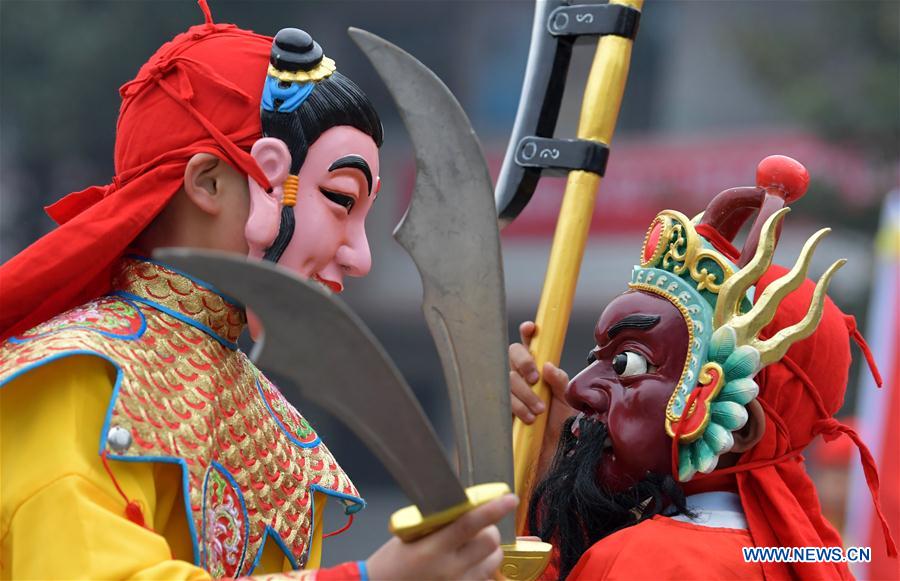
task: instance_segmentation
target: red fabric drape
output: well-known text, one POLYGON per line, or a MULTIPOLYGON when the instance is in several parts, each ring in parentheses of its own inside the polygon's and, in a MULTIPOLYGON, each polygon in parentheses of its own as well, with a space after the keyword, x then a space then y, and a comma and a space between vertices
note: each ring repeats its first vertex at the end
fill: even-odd
MULTIPOLYGON (((844 315, 830 299, 826 299, 822 320, 812 336, 793 345, 782 360, 763 369, 756 379, 760 386, 759 401, 766 416, 766 427, 761 441, 752 449, 744 453, 736 466, 715 471, 708 476, 700 475, 684 486, 689 493, 711 489, 732 489, 735 481, 755 546, 841 546, 840 536, 822 514, 814 485, 807 474, 800 453, 820 433, 827 441, 847 434, 860 449, 860 455, 878 517, 882 516, 878 500, 878 474, 871 454, 855 432, 832 417, 843 402, 850 360, 850 338, 857 339, 864 351, 868 350, 859 336, 853 318, 844 315)), ((764 563, 763 569, 767 579, 807 578, 812 579, 851 578, 847 564, 831 563, 764 563)), ((814 289, 813 282, 808 280, 782 302, 774 319, 760 334, 765 338, 803 318, 814 289)), ((770 283, 788 271, 774 265, 759 282, 755 291, 757 298, 770 283)), ((890 531, 882 518, 882 526, 889 552, 897 554, 890 531)))
POLYGON ((121 88, 122 103, 117 127, 115 157, 116 175, 108 186, 96 186, 70 194, 46 210, 60 226, 0 267, 0 339, 19 333, 57 314, 109 291, 111 266, 181 188, 186 163, 196 153, 210 153, 221 158, 268 189, 269 182, 248 151, 261 135, 259 107, 272 39, 225 24, 214 24, 202 0, 206 24, 195 26, 166 43, 141 68, 136 78, 121 88))

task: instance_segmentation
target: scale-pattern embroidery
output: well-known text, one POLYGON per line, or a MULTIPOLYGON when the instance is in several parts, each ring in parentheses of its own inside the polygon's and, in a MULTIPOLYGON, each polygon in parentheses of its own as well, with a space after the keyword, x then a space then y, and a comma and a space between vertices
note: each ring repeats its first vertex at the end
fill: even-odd
MULTIPOLYGON (((200 565, 204 532, 203 484, 211 464, 216 461, 233 477, 246 508, 248 524, 245 558, 234 576, 248 574, 264 544, 267 527, 281 538, 292 562, 301 567, 305 562, 312 525, 312 486, 356 499, 360 495, 312 428, 240 351, 230 350, 224 345, 236 341, 245 323, 243 312, 220 296, 175 273, 153 263, 127 259, 113 287, 136 298, 131 303, 145 321, 146 329, 136 340, 115 339, 85 328, 67 313, 56 318, 52 332, 18 343, 9 342, 0 348, 0 384, 20 370, 48 358, 61 356, 74 351, 92 351, 115 362, 122 371, 121 384, 108 423, 129 430, 135 443, 121 456, 111 453, 110 458, 182 459, 188 476, 190 525, 197 543, 195 561, 200 565), (147 299, 214 331, 223 342, 173 316, 140 302, 147 299)), ((125 300, 106 296, 70 313, 84 313, 125 300)))

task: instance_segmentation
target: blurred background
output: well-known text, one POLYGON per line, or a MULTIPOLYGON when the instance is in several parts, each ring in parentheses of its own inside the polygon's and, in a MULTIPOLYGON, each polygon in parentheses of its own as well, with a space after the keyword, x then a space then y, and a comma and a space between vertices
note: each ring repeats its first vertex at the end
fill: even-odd
MULTIPOLYGON (((855 423, 881 463, 885 509, 898 524, 896 456, 896 429, 889 435, 886 409, 897 416, 897 318, 882 315, 896 309, 896 295, 883 292, 873 306, 873 291, 897 283, 897 215, 883 223, 879 255, 875 247, 881 211, 900 176, 900 2, 700 2, 647 0, 607 173, 601 187, 562 365, 570 374, 580 370, 593 343, 591 329, 604 304, 624 289, 650 219, 661 209, 674 208, 692 216, 723 188, 753 184, 757 162, 769 154, 788 154, 806 165, 813 179, 807 196, 795 204, 779 252, 782 262, 793 261, 804 239, 826 225, 835 230, 818 251, 810 274, 817 277, 831 261, 842 256, 851 260, 833 283, 831 294, 844 311, 855 315, 870 338, 890 390, 875 391, 858 350, 844 407, 839 416, 858 417, 855 423)), ((381 195, 368 223, 375 268, 369 277, 351 283, 345 297, 383 342, 418 395, 449 450, 452 434, 442 372, 420 310, 421 285, 412 261, 390 236, 408 201, 416 173, 410 143, 385 88, 345 32, 348 25, 366 28, 409 50, 444 80, 468 112, 496 178, 516 112, 530 39, 533 4, 527 1, 245 2, 210 0, 214 18, 271 35, 287 25, 308 29, 342 71, 363 87, 380 110, 385 128, 381 195)), ((146 1, 2 0, 0 14, 0 259, 6 260, 53 227, 40 208, 71 191, 111 181, 119 86, 128 81, 160 44, 203 18, 193 0, 146 1)), ((326 563, 363 557, 387 538, 386 516, 407 502, 371 454, 325 412, 298 402, 370 503, 349 532, 327 541, 326 563)), ((535 315, 564 180, 545 178, 528 208, 503 234, 511 338, 517 337, 516 324, 535 315)), ((807 457, 829 519, 845 531, 847 545, 870 545, 867 492, 848 470, 858 463, 857 453, 841 442, 811 449, 807 457), (847 498, 856 495, 860 500, 847 511, 847 498)), ((582 90, 594 50, 592 42, 581 41, 575 52, 556 136, 574 137, 582 90)), ((331 511, 330 528, 342 526, 338 511, 331 511)))

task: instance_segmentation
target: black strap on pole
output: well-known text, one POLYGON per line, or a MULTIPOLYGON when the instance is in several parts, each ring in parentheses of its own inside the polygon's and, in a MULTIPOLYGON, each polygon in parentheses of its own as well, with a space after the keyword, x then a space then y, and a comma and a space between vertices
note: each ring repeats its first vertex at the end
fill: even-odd
POLYGON ((531 136, 523 138, 519 143, 515 156, 516 163, 522 167, 543 169, 543 175, 556 176, 565 176, 569 171, 578 170, 592 172, 602 176, 604 174, 609 154, 609 150, 607 146, 599 142, 580 139, 558 139, 544 138, 531 136))
POLYGON ((551 35, 557 36, 615 35, 634 40, 637 34, 641 12, 632 8, 622 5, 598 4, 562 6, 556 9, 550 14, 547 24, 547 29, 551 35))

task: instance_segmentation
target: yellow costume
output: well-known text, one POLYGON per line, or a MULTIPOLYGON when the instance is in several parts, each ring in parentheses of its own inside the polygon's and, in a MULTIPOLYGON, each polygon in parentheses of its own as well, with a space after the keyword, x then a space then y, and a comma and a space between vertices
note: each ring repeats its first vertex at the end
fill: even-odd
POLYGON ((319 565, 322 510, 326 496, 336 497, 350 514, 365 506, 357 491, 305 420, 234 344, 245 323, 240 307, 199 283, 151 261, 124 259, 110 294, 58 316, 0 345, 0 497, 2 501, 0 571, 2 578, 71 578, 73 570, 85 578, 200 579, 281 571, 319 565))

